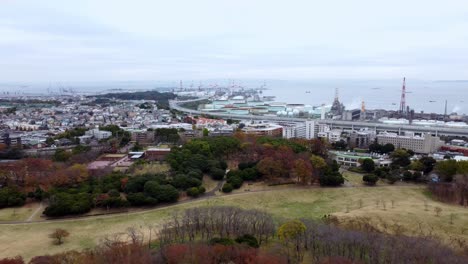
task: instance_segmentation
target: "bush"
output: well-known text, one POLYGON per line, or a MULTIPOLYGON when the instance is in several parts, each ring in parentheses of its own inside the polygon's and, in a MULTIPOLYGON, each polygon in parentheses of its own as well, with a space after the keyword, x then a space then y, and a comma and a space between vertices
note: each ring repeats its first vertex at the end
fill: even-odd
POLYGON ((173 186, 179 189, 185 190, 191 187, 197 187, 201 185, 202 183, 198 178, 190 177, 186 175, 180 174, 178 175, 176 175, 173 180, 172 183, 173 186))
POLYGON ((237 189, 241 187, 243 183, 243 179, 241 177, 237 176, 233 176, 229 178, 228 178, 227 182, 231 184, 234 189, 237 189))
POLYGON ((66 193, 57 193, 51 197, 49 205, 44 212, 45 215, 54 217, 67 215, 74 214, 82 214, 90 211, 92 207, 92 201, 91 196, 87 193, 72 194, 66 193))
POLYGON ((233 188, 233 186, 229 183, 225 183, 222 188, 222 190, 224 193, 228 193, 232 192, 233 188))
POLYGON ((234 241, 232 239, 228 238, 213 238, 208 242, 212 245, 217 244, 226 245, 224 246, 234 245, 234 241))
POLYGON ((186 190, 188 196, 195 197, 197 197, 199 194, 199 189, 196 187, 192 187, 188 189, 187 188, 187 192, 186 190))
POLYGON ((238 164, 239 171, 240 170, 244 170, 250 168, 252 168, 256 166, 257 162, 242 162, 238 164))
MULTIPOLYGON (((131 205, 136 206, 140 206, 147 205, 148 203, 147 198, 148 198, 144 193, 140 192, 138 193, 131 193, 127 195, 127 199, 130 203, 131 205)), ((157 199, 156 202, 157 204, 157 199)))
POLYGON ((24 205, 26 198, 26 196, 22 193, 15 189, 10 187, 7 187, 0 189, 0 208, 6 207, 19 206, 20 206, 24 205))
POLYGON ((236 238, 235 241, 237 243, 241 244, 245 244, 249 246, 249 247, 258 248, 259 246, 258 240, 253 236, 251 235, 247 234, 236 238))
POLYGON ((256 168, 248 168, 244 170, 243 170, 241 174, 242 179, 248 181, 252 181, 257 179, 259 175, 259 174, 256 168))
POLYGON ((120 197, 120 193, 119 191, 115 189, 111 189, 108 193, 108 194, 110 197, 114 197, 115 198, 120 197))
POLYGON ((407 181, 411 181, 414 180, 413 174, 409 171, 407 171, 407 170, 403 172, 403 180, 407 181))
POLYGON ((211 170, 210 174, 213 180, 222 180, 224 178, 225 172, 224 170, 216 168, 215 168, 211 170))
POLYGON ((362 163, 361 168, 366 172, 370 173, 370 172, 374 171, 375 167, 375 164, 373 160, 369 158, 367 158, 362 161, 362 163))
POLYGON ((374 174, 367 174, 363 176, 363 180, 365 183, 365 184, 373 186, 374 185, 375 185, 379 178, 374 174))
POLYGON ((175 188, 171 185, 160 185, 158 189, 158 192, 156 197, 152 197, 155 198, 161 202, 175 202, 178 200, 179 194, 179 193, 176 188, 175 188))
POLYGON ((189 172, 188 172, 187 176, 192 178, 196 178, 197 179, 202 180, 203 176, 203 174, 201 170, 197 169, 194 169, 189 172))
POLYGON ((319 178, 320 185, 323 186, 339 186, 344 183, 344 179, 340 172, 334 171, 326 171, 324 175, 319 178))
POLYGON ((395 170, 388 174, 386 178, 389 184, 393 184, 397 181, 400 180, 401 177, 399 176, 399 172, 395 170))
POLYGON ((417 181, 421 181, 422 179, 422 173, 418 171, 417 171, 413 173, 413 180, 417 181))
POLYGON ((222 160, 219 162, 219 164, 220 168, 224 170, 226 170, 228 167, 228 165, 226 161, 222 160))
POLYGON ((204 194, 206 191, 205 187, 201 186, 198 188, 199 195, 200 194, 204 194))

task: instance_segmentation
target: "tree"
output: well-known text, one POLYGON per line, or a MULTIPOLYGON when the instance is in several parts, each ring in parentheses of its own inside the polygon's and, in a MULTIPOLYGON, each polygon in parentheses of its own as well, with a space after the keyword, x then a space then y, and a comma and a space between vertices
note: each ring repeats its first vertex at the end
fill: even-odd
POLYGON ((136 152, 144 150, 143 149, 143 147, 139 144, 138 140, 134 145, 131 150, 132 151, 136 152))
POLYGON ((63 149, 57 149, 54 154, 53 159, 54 161, 61 162, 65 162, 69 160, 69 159, 72 155, 71 153, 63 149))
POLYGON ((367 158, 362 161, 361 167, 364 171, 369 173, 373 171, 374 171, 375 167, 375 164, 373 160, 368 158, 367 158))
POLYGON ((209 133, 209 130, 206 128, 204 128, 203 131, 203 137, 208 137, 209 133))
POLYGON ((224 170, 216 168, 215 168, 211 170, 210 174, 212 178, 212 179, 217 180, 222 180, 224 178, 225 172, 224 170))
POLYGON ((410 169, 416 171, 423 171, 424 169, 424 164, 419 160, 415 160, 417 161, 413 161, 410 166, 410 169))
POLYGON ((393 145, 394 144, 388 143, 384 145, 383 144, 382 152, 385 154, 387 154, 394 151, 395 150, 395 146, 393 145))
POLYGON ((282 160, 284 161, 277 160, 271 157, 267 157, 263 159, 256 166, 258 171, 268 180, 272 180, 278 177, 288 175, 289 171, 285 167, 283 162, 287 161, 282 160))
POLYGON ((239 176, 236 175, 236 176, 229 177, 227 180, 228 183, 231 184, 234 189, 237 189, 241 187, 243 183, 243 179, 239 176))
POLYGON ((294 164, 293 171, 297 178, 297 182, 299 182, 303 184, 308 184, 313 183, 312 177, 313 175, 311 162, 303 159, 298 159, 294 161, 294 164))
POLYGON ((421 172, 417 171, 416 170, 413 174, 413 180, 417 182, 420 181, 421 181, 422 176, 421 172))
POLYGON ((424 157, 419 160, 423 165, 424 166, 423 170, 423 173, 427 175, 428 174, 432 171, 436 163, 437 163, 435 159, 431 157, 424 157))
POLYGON ((233 186, 229 183, 225 183, 222 188, 222 190, 224 193, 228 193, 232 192, 233 188, 233 186))
POLYGON ((298 262, 298 263, 302 262, 303 256, 303 236, 307 229, 304 223, 298 220, 293 220, 285 223, 279 227, 278 232, 278 237, 288 249, 288 256, 289 254, 289 248, 292 248, 294 255, 294 262, 298 262))
POLYGON ((414 175, 409 171, 407 170, 403 172, 403 180, 406 181, 410 181, 414 180, 414 175))
POLYGON ((371 186, 375 185, 379 178, 374 174, 366 174, 363 176, 363 180, 367 185, 371 185, 371 186))
POLYGON ((344 183, 344 179, 341 173, 338 173, 340 172, 329 169, 320 177, 319 181, 321 186, 339 186, 344 183))
POLYGON ((457 172, 457 161, 455 160, 445 160, 436 163, 435 167, 434 167, 436 171, 441 177, 444 182, 452 182, 453 178, 457 172))
POLYGON ((177 201, 179 197, 179 193, 176 188, 175 188, 171 185, 160 185, 158 189, 158 193, 156 197, 153 198, 156 198, 158 201, 163 202, 175 202, 177 201))
POLYGON ((386 177, 386 178, 388 182, 388 183, 393 184, 397 181, 401 179, 400 172, 399 170, 392 170, 386 177))
POLYGON ((391 155, 393 164, 397 165, 401 167, 405 167, 411 164, 410 158, 409 160, 410 155, 406 150, 400 149, 396 149, 391 155))
POLYGON ((187 189, 187 191, 186 191, 188 196, 195 197, 197 197, 199 194, 199 189, 197 187, 194 187, 187 189))
POLYGON ((63 229, 57 228, 55 231, 50 234, 49 235, 50 238, 54 239, 54 243, 58 245, 61 245, 63 242, 64 238, 68 237, 70 234, 69 232, 63 229))

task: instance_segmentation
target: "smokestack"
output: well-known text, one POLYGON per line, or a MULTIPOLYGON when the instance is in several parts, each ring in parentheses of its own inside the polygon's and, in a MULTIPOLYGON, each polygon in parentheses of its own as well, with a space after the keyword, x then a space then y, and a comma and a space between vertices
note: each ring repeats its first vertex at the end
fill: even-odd
POLYGON ((325 104, 322 104, 321 113, 321 120, 324 120, 325 118, 325 104))
POLYGON ((444 116, 444 120, 448 119, 447 118, 447 100, 445 100, 445 107, 444 116))

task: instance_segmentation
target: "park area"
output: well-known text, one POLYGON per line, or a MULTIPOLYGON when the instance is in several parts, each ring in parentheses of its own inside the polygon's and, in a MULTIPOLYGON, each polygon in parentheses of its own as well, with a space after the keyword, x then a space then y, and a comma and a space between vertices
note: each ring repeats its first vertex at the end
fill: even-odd
POLYGON ((145 239, 149 239, 150 230, 156 231, 160 225, 174 213, 193 207, 202 206, 235 206, 247 209, 263 210, 273 215, 277 222, 288 219, 311 218, 318 219, 330 214, 337 225, 353 228, 369 228, 369 224, 377 231, 414 236, 432 237, 452 246, 468 240, 468 211, 463 207, 445 204, 434 201, 426 193, 426 188, 417 185, 407 186, 391 186, 332 188, 299 187, 263 189, 256 191, 249 191, 211 197, 207 199, 199 199, 146 211, 104 216, 19 224, 0 224, 0 258, 20 255, 27 259, 39 255, 52 254, 70 250, 80 250, 92 248, 101 242, 106 236, 122 232, 131 227, 138 229, 146 234, 145 239), (62 245, 54 245, 48 236, 55 228, 63 228, 71 234, 62 245))

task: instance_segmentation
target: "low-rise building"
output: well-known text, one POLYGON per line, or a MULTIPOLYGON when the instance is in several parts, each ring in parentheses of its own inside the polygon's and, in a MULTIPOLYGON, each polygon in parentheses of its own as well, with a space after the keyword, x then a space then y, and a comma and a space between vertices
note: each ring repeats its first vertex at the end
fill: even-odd
POLYGON ((85 135, 91 136, 99 140, 110 138, 112 136, 112 132, 108 131, 100 130, 99 129, 97 126, 96 128, 89 130, 85 132, 85 135))
POLYGON ((171 149, 166 147, 151 147, 146 150, 144 155, 146 160, 147 159, 152 161, 157 160, 164 160, 166 156, 170 153, 171 149))
POLYGON ((155 139, 155 135, 154 131, 147 131, 143 130, 141 131, 132 131, 131 134, 131 140, 140 144, 148 144, 153 143, 155 139))
POLYGON ((262 136, 266 136, 281 137, 282 135, 283 127, 279 125, 271 123, 255 123, 253 124, 248 124, 243 128, 242 129, 246 134, 250 134, 262 136))
POLYGON ((374 141, 376 137, 376 132, 372 130, 364 130, 356 131, 354 130, 349 133, 348 142, 348 144, 353 148, 368 148, 370 144, 372 144, 374 141))
POLYGON ((334 160, 336 160, 338 164, 339 164, 345 167, 359 167, 361 164, 362 160, 367 159, 372 159, 377 167, 388 167, 391 165, 392 161, 387 157, 383 156, 373 155, 366 153, 345 152, 333 151, 334 152, 330 152, 330 153, 334 160))

